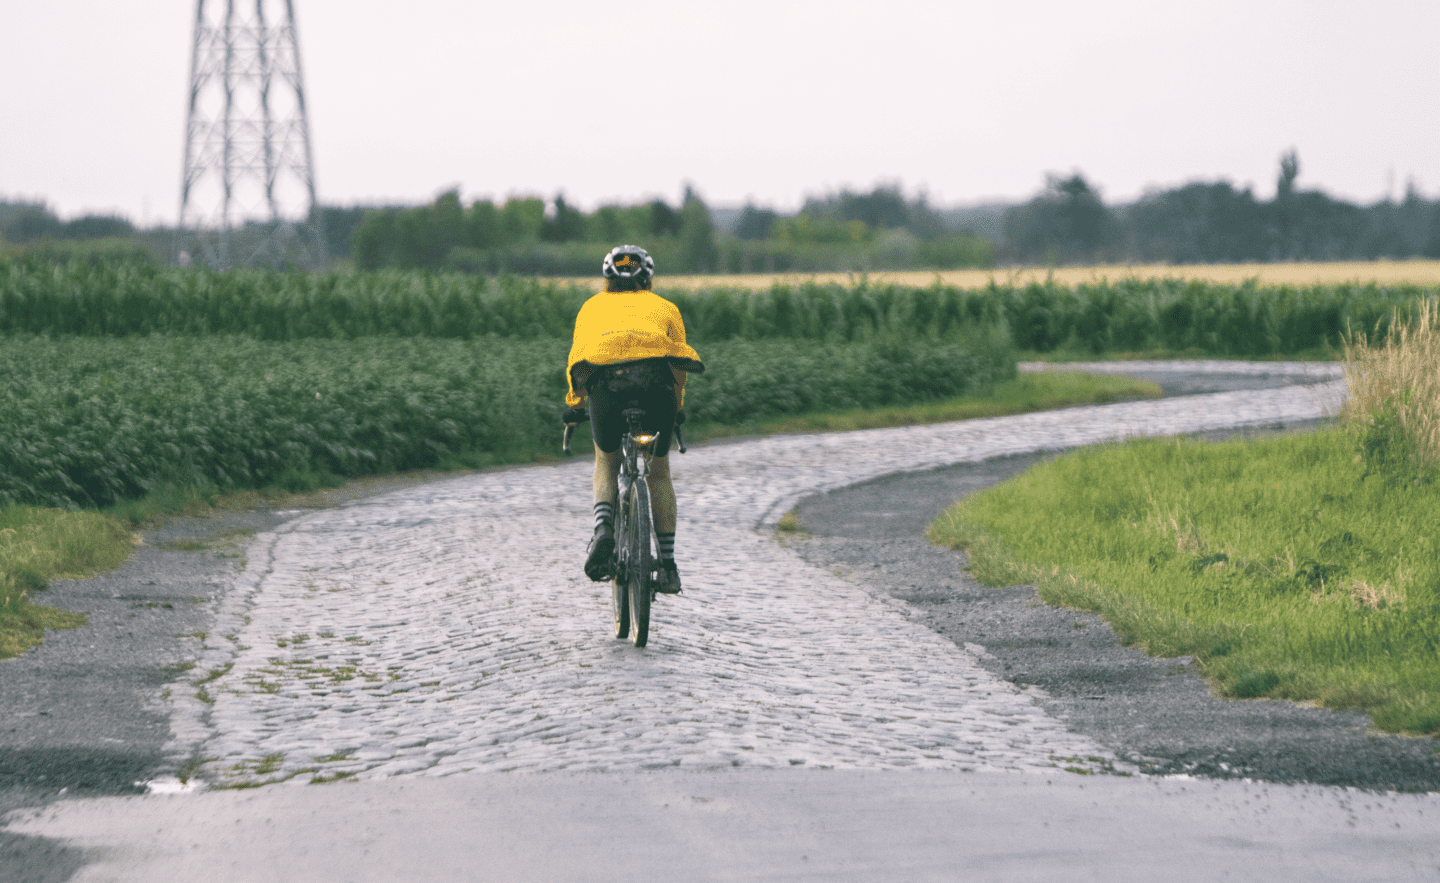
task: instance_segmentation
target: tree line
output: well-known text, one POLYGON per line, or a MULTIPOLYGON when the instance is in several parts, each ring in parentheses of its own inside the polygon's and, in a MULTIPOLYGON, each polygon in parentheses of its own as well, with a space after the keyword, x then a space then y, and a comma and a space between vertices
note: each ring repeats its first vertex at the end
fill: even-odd
POLYGON ((638 242, 665 253, 672 268, 708 268, 717 261, 714 231, 707 206, 689 187, 678 208, 658 199, 632 206, 605 205, 589 215, 569 203, 562 193, 549 202, 536 196, 516 196, 499 203, 484 198, 464 207, 456 189, 441 194, 430 205, 374 209, 364 212, 349 239, 349 253, 357 268, 369 270, 384 268, 530 273, 545 275, 592 275, 598 267, 595 244, 638 242))
POLYGON ((977 234, 953 230, 921 199, 907 199, 896 185, 880 185, 869 193, 845 192, 808 200, 800 212, 787 216, 747 203, 727 230, 721 230, 703 199, 688 186, 678 207, 658 198, 631 205, 604 205, 587 214, 559 195, 548 201, 536 196, 514 196, 501 203, 482 198, 464 206, 455 190, 445 192, 429 205, 365 211, 349 241, 349 253, 356 267, 531 273, 546 275, 592 275, 600 252, 620 243, 641 243, 668 273, 699 273, 839 271, 933 267, 991 266, 994 247, 977 234))
POLYGON ((1132 204, 1113 207, 1104 204, 1097 189, 1078 172, 1068 176, 1051 175, 1042 194, 1006 212, 1001 260, 1018 263, 1061 264, 1132 262, 1185 264, 1239 262, 1300 261, 1424 257, 1440 258, 1440 202, 1425 200, 1411 182, 1402 201, 1387 200, 1364 207, 1296 186, 1301 164, 1293 149, 1281 156, 1275 197, 1269 201, 1258 200, 1249 188, 1238 189, 1228 181, 1194 182, 1172 189, 1152 192, 1132 204))
MULTIPOLYGON (((1082 172, 1048 176, 1043 191, 1023 204, 974 210, 936 209, 922 195, 910 198, 897 183, 879 184, 866 193, 844 190, 808 198, 797 213, 785 213, 749 202, 743 208, 712 210, 689 185, 677 205, 660 198, 583 210, 558 194, 549 200, 533 194, 462 202, 458 189, 447 190, 425 206, 316 206, 307 222, 322 234, 330 264, 368 270, 387 268, 495 275, 593 276, 603 253, 618 243, 639 243, 651 252, 664 273, 839 272, 990 267, 997 264, 1200 263, 1440 257, 1440 201, 1426 200, 1412 183, 1402 199, 1360 206, 1299 185, 1300 159, 1293 149, 1280 157, 1275 197, 1266 201, 1226 180, 1198 181, 1149 193, 1131 204, 1109 205, 1082 172)), ((64 222, 42 203, 0 201, 0 254, 27 254, 50 259, 169 263, 176 231, 163 227, 141 230, 123 217, 92 214, 64 222)))

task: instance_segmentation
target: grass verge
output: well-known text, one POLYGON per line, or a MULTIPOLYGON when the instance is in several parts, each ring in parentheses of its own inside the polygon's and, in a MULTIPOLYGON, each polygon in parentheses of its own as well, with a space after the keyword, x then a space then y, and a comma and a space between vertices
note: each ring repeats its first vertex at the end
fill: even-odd
POLYGON ((40 642, 46 629, 74 628, 86 623, 83 615, 37 605, 31 595, 45 588, 52 579, 60 577, 80 577, 121 565, 134 545, 134 536, 125 524, 112 517, 96 512, 75 512, 19 506, 0 507, 0 659, 17 656, 40 642))
POLYGON ((687 443, 738 436, 854 430, 925 424, 1010 415, 1088 404, 1101 404, 1159 397, 1162 393, 1156 384, 1120 376, 1087 374, 1076 372, 1023 373, 1013 380, 997 383, 991 395, 958 398, 907 407, 847 410, 839 412, 815 413, 745 424, 686 424, 687 443))
POLYGON ((1096 353, 1088 349, 1069 346, 1046 352, 1027 350, 1016 351, 1017 361, 1058 363, 1079 362, 1173 361, 1180 360, 1263 362, 1334 362, 1341 359, 1342 353, 1332 348, 1317 347, 1308 350, 1269 355, 1220 355, 1198 348, 1191 348, 1182 350, 1164 349, 1137 351, 1111 351, 1096 353))
POLYGON ((1359 333, 1345 345, 1345 370, 1351 389, 1342 427, 1320 433, 1224 444, 1149 440, 1076 452, 956 504, 931 525, 927 535, 935 543, 969 551, 972 574, 988 585, 1034 584, 1045 602, 1091 610, 1105 616, 1121 639, 1159 656, 1191 654, 1223 694, 1239 698, 1272 697, 1366 710, 1383 730, 1440 736, 1440 415, 1440 308, 1422 301, 1408 325, 1396 315, 1383 342, 1372 345, 1359 333))
POLYGON ((1191 655, 1224 695, 1314 701, 1333 708, 1364 708, 1382 730, 1440 734, 1440 487, 1366 479, 1344 429, 1306 435, 1219 444, 1151 440, 1075 452, 963 501, 939 517, 926 535, 936 544, 968 550, 974 576, 989 585, 1035 584, 1045 602, 1091 610, 1104 615, 1122 641, 1159 656, 1191 655))

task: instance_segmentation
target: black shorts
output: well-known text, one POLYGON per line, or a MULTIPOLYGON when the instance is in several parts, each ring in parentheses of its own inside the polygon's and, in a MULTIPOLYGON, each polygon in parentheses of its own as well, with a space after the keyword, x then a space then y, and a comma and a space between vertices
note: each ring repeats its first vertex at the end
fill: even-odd
POLYGON ((626 433, 625 410, 629 408, 645 408, 645 416, 641 423, 645 430, 655 435, 655 456, 662 457, 670 452, 670 438, 675 432, 675 375, 670 372, 670 362, 665 359, 642 359, 637 362, 623 362, 618 365, 601 365, 584 384, 590 395, 590 434, 598 448, 609 455, 620 450, 620 437, 626 433))

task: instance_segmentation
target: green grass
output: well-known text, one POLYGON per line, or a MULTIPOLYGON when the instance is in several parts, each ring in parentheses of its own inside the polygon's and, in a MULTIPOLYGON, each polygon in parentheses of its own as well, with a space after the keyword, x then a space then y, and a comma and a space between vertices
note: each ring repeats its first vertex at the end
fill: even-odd
POLYGON ((1329 346, 1319 346, 1297 351, 1290 351, 1261 355, 1220 354, 1195 347, 1185 349, 1119 350, 1098 353, 1070 345, 1051 351, 1020 350, 1015 354, 1018 362, 1050 362, 1055 363, 1088 362, 1171 361, 1178 360, 1285 362, 1335 362, 1342 358, 1342 350, 1329 346))
POLYGON ((63 577, 81 577, 121 565, 134 545, 133 534, 119 521, 96 512, 76 512, 20 506, 0 507, 0 658, 12 658, 39 644, 46 629, 75 628, 86 623, 82 615, 35 604, 32 594, 45 588, 52 579, 63 577))
POLYGON ((1206 443, 1150 440, 1075 452, 960 502, 933 523, 927 536, 938 544, 969 550, 973 575, 989 585, 1035 584, 1045 602, 1100 612, 1121 638, 1159 656, 1192 655, 1225 696, 1281 698, 1368 710, 1377 726, 1388 731, 1440 734, 1440 486, 1433 482, 1395 481, 1366 471, 1350 432, 1338 429, 1250 442, 1206 443))
POLYGON ((1014 379, 995 384, 991 395, 960 397, 905 407, 858 409, 811 413, 777 419, 742 423, 704 422, 686 426, 687 443, 734 436, 853 430, 925 424, 1002 416, 1088 404, 1097 404, 1161 397, 1160 388, 1155 384, 1126 377, 1088 374, 1076 372, 1023 373, 1014 379))

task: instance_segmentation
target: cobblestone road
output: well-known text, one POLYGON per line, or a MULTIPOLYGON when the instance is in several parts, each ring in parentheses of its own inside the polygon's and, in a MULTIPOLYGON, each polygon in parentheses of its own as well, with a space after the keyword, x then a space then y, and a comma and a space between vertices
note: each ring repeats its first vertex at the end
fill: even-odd
MULTIPOLYGON (((966 651, 907 619, 905 608, 802 561, 773 539, 769 527, 803 495, 894 472, 1127 437, 1312 419, 1337 408, 1344 383, 1139 402, 932 426, 756 439, 671 456, 682 510, 676 548, 687 590, 657 603, 647 650, 612 639, 608 584, 591 584, 579 571, 590 528, 589 459, 467 476, 297 518, 250 545, 246 570, 204 640, 196 670, 171 687, 175 754, 204 757, 203 775, 216 785, 447 774, 464 771, 623 770, 670 767, 790 767, 1021 769, 1105 766, 1110 754, 1043 713, 1032 697, 985 672, 966 651)), ((1265 371, 1334 378, 1334 366, 1271 365, 1265 371)))

